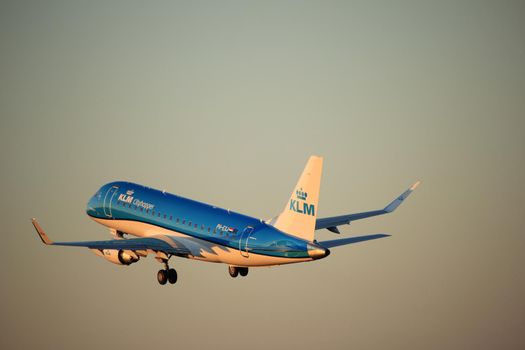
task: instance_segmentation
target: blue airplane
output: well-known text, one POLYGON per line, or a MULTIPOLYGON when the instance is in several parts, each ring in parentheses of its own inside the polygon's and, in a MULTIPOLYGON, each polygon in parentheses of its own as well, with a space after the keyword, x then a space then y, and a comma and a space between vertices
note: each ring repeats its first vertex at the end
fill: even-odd
POLYGON ((273 218, 266 221, 133 183, 120 181, 108 183, 100 188, 87 204, 87 215, 96 222, 108 227, 114 238, 110 240, 74 242, 52 242, 34 217, 32 222, 43 243, 49 245, 85 247, 109 261, 119 265, 130 265, 151 254, 165 267, 157 272, 157 280, 161 285, 177 283, 177 271, 168 265, 170 258, 174 256, 211 262, 228 264, 230 277, 247 276, 249 267, 281 265, 322 259, 330 254, 330 248, 389 236, 384 234, 371 235, 318 242, 314 238, 315 230, 326 229, 339 234, 338 226, 357 220, 393 212, 411 193, 418 186, 418 181, 383 209, 359 213, 317 219, 318 204, 323 157, 311 156, 300 178, 282 212, 273 218))

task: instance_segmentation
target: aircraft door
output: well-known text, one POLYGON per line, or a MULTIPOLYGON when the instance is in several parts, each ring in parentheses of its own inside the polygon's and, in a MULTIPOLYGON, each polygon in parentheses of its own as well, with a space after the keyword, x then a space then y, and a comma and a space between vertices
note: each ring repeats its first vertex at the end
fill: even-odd
POLYGON ((249 256, 248 245, 248 241, 253 231, 253 227, 249 226, 247 226, 243 231, 241 236, 239 240, 239 250, 242 256, 247 257, 249 256))
POLYGON ((112 217, 112 210, 111 206, 114 198, 117 192, 119 187, 117 186, 112 186, 112 187, 108 189, 104 197, 103 206, 104 214, 108 217, 112 217))

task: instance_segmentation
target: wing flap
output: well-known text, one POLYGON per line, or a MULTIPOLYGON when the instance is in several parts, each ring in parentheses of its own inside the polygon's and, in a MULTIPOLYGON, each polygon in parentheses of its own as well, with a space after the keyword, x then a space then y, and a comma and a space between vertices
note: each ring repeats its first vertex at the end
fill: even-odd
POLYGON ((85 247, 91 249, 97 249, 101 250, 106 249, 140 251, 151 250, 164 252, 168 254, 189 256, 190 251, 174 237, 161 236, 163 237, 150 237, 126 239, 99 241, 69 242, 55 242, 54 245, 64 246, 85 247))

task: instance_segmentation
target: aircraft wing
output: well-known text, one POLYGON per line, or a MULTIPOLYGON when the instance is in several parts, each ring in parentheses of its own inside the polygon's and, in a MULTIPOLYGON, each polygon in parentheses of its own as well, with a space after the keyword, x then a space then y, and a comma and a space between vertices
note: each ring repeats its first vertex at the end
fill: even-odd
POLYGON ((370 217, 375 216, 381 215, 393 212, 415 189, 420 183, 419 181, 412 185, 409 189, 404 192, 384 208, 383 209, 359 213, 330 217, 324 218, 320 218, 316 220, 316 225, 315 229, 317 230, 325 228, 332 232, 336 233, 340 233, 339 229, 336 227, 342 225, 349 224, 353 221, 370 217))
POLYGON ((192 255, 190 251, 185 245, 185 239, 180 237, 161 235, 140 238, 96 241, 64 242, 53 242, 47 235, 35 219, 31 220, 37 232, 44 244, 49 245, 83 247, 100 250, 107 249, 119 250, 121 249, 125 250, 140 251, 150 250, 163 252, 169 254, 180 256, 185 256, 192 255))

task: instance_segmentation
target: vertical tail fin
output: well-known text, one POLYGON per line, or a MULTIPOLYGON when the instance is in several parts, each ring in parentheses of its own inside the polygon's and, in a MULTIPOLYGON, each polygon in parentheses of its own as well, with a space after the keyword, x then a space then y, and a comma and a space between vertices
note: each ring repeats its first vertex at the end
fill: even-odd
POLYGON ((299 180, 283 210, 280 214, 268 223, 282 231, 309 241, 313 241, 316 222, 317 213, 323 162, 323 158, 318 156, 311 156, 308 161, 299 180))

